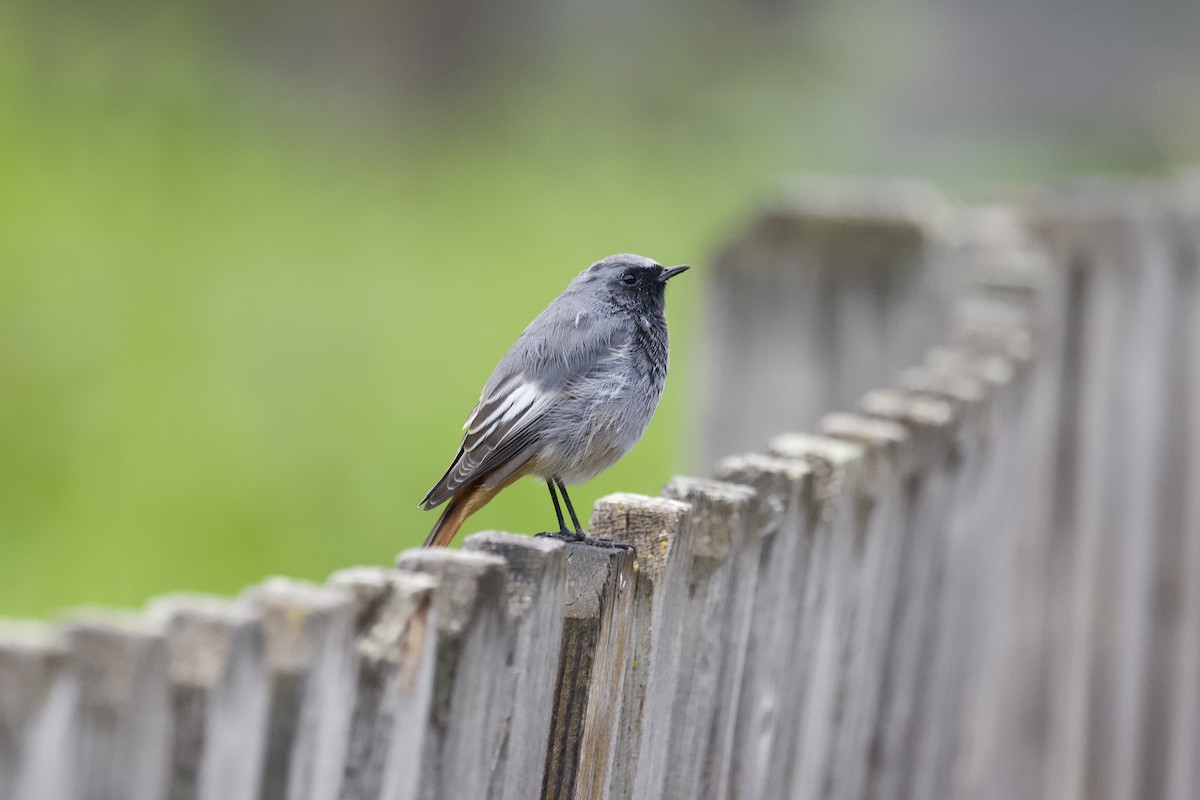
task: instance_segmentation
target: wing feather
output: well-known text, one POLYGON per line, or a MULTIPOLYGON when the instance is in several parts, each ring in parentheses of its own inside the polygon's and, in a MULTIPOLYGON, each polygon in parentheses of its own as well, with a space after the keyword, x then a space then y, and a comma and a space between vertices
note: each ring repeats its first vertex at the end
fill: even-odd
POLYGON ((465 434, 453 463, 421 502, 426 511, 441 504, 468 484, 486 479, 489 485, 505 480, 536 454, 540 427, 535 423, 599 364, 626 346, 632 334, 631 324, 620 316, 593 309, 580 310, 574 302, 563 305, 566 292, 529 325, 495 369, 480 400, 464 425, 465 434))
POLYGON ((553 395, 518 375, 501 381, 481 399, 464 426, 466 431, 457 455, 446 473, 421 502, 427 511, 443 502, 464 486, 488 474, 534 443, 537 438, 537 428, 533 424, 552 403, 553 395))

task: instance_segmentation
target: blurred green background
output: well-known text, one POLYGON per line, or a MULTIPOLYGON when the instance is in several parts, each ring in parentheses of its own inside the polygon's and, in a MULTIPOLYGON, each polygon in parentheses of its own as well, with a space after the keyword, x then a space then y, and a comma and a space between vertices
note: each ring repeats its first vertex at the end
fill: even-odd
MULTIPOLYGON (((629 251, 699 267, 670 288, 673 368, 660 412, 643 443, 618 466, 572 494, 580 506, 617 489, 654 493, 673 472, 689 468, 689 365, 699 358, 705 258, 783 174, 804 171, 926 175, 949 191, 1091 171, 1167 169, 1198 154, 1197 13, 1187 4, 1152 2, 1136 11, 1075 1, 1049 11, 1035 4, 834 2, 701 4, 408 2, 16 2, 0 4, 0 614, 41 614, 74 603, 136 604, 172 589, 231 592, 270 573, 321 579, 336 567, 385 562, 422 539, 434 520, 415 506, 455 452, 462 422, 495 362, 532 317, 585 265, 609 253, 629 251)), ((468 529, 543 530, 554 520, 542 485, 525 480, 468 522, 468 529)))

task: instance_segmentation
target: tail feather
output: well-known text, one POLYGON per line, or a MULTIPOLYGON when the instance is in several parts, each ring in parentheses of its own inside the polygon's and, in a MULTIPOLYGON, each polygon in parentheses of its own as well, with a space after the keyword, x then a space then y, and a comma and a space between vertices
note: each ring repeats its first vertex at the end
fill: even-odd
POLYGON ((436 523, 424 542, 423 547, 445 547, 449 544, 465 520, 465 515, 455 513, 461 508, 458 500, 452 498, 443 510, 436 523))
POLYGON ((432 530, 425 540, 424 547, 443 547, 448 546, 467 518, 484 506, 498 493, 528 472, 527 458, 518 467, 502 475, 501 480, 494 485, 488 485, 492 476, 486 476, 469 485, 464 487, 451 497, 432 530))
POLYGON ((486 504, 503 486, 487 489, 482 482, 477 482, 462 490, 450 499, 424 543, 424 547, 443 547, 448 546, 467 518, 486 504))

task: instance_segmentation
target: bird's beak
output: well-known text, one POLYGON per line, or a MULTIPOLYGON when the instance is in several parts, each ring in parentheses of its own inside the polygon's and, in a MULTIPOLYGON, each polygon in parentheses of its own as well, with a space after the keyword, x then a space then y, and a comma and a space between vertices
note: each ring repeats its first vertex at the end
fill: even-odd
POLYGON ((667 269, 660 275, 659 282, 666 282, 671 278, 683 272, 687 271, 690 267, 690 265, 679 265, 667 269))

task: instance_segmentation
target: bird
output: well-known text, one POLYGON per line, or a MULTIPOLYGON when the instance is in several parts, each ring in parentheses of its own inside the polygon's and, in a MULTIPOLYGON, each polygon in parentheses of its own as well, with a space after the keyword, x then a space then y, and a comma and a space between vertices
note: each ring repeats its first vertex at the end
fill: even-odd
POLYGON ((548 485, 559 530, 542 534, 568 541, 589 541, 567 493, 566 485, 584 483, 612 466, 636 445, 647 429, 660 400, 668 368, 669 343, 665 311, 666 282, 689 269, 689 264, 666 267, 649 258, 631 254, 615 254, 592 264, 577 275, 557 298, 527 326, 496 366, 462 429, 466 431, 451 465, 419 504, 425 511, 447 504, 424 543, 424 547, 447 547, 467 518, 524 475, 540 478, 548 485), (560 493, 573 527, 568 530, 559 501, 560 493))

